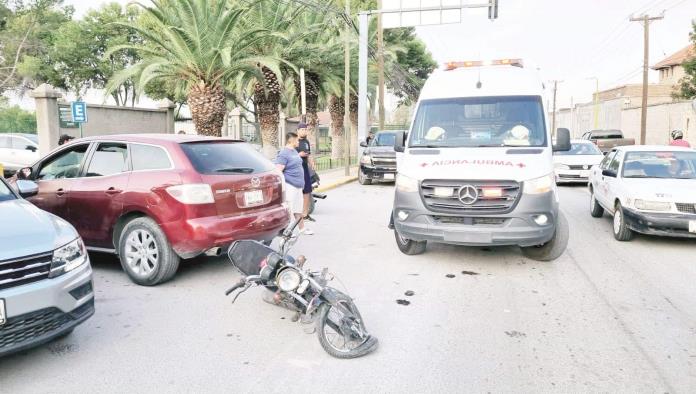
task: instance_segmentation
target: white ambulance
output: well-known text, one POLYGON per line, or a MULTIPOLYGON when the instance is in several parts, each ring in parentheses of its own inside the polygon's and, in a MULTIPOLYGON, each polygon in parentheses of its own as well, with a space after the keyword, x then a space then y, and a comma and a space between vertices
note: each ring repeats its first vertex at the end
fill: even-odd
POLYGON ((480 246, 518 245, 527 257, 542 261, 550 261, 560 257, 568 242, 568 224, 559 209, 559 199, 555 182, 552 151, 568 151, 571 147, 569 130, 560 128, 555 135, 556 145, 552 146, 552 136, 546 117, 544 84, 535 70, 525 69, 520 59, 506 59, 488 62, 475 61, 450 63, 429 78, 421 92, 410 130, 397 136, 395 148, 398 153, 398 171, 391 226, 394 230, 397 245, 404 254, 413 255, 425 252, 427 242, 480 246))

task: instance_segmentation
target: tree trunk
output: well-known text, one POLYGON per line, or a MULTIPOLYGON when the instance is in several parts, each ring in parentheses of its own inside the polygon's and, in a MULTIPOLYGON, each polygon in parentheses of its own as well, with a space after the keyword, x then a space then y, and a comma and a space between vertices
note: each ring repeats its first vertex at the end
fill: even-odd
POLYGON ((280 118, 280 112, 279 108, 280 102, 280 87, 277 76, 269 68, 261 67, 264 74, 264 84, 256 83, 254 90, 254 102, 256 106, 256 112, 260 125, 263 150, 264 155, 269 158, 274 158, 279 147, 278 134, 278 129, 280 118))
POLYGON ((344 100, 336 96, 331 96, 329 103, 329 110, 331 118, 331 126, 332 144, 331 155, 334 160, 343 158, 344 154, 345 141, 344 140, 344 100))
POLYGON ((357 95, 351 94, 350 99, 350 105, 349 109, 350 111, 351 131, 350 144, 350 151, 351 157, 355 157, 357 153, 358 147, 358 97, 357 95))
POLYGON ((225 99, 224 90, 220 84, 216 84, 211 86, 202 81, 197 84, 193 85, 189 91, 188 97, 187 101, 191 110, 192 117, 196 130, 199 135, 212 136, 220 137, 225 115, 227 110, 225 103, 225 99))
MULTIPOLYGON (((317 114, 319 98, 319 75, 311 72, 305 72, 306 104, 306 121, 309 141, 313 143, 314 152, 319 153, 319 141, 318 136, 319 132, 318 127, 318 118, 317 114)), ((302 108, 301 86, 299 77, 296 77, 294 82, 298 98, 299 113, 302 113, 302 108)))

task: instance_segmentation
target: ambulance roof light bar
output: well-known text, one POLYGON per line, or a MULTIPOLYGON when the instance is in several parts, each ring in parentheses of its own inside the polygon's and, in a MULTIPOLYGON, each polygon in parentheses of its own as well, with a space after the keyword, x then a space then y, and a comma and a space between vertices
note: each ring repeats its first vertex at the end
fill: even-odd
POLYGON ((485 61, 473 61, 451 62, 446 63, 445 70, 450 71, 459 68, 466 68, 487 66, 504 65, 508 65, 523 68, 523 63, 522 59, 497 59, 499 60, 485 61))

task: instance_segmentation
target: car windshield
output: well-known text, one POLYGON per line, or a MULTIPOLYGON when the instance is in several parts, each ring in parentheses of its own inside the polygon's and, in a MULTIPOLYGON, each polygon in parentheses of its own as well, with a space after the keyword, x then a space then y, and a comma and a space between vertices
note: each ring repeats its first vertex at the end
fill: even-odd
POLYGON ((420 104, 411 132, 410 147, 487 147, 520 146, 542 147, 547 146, 546 131, 541 99, 537 96, 507 96, 505 97, 480 97, 427 100, 420 104))
POLYGON ((372 142, 372 146, 394 146, 395 144, 395 134, 393 133, 378 133, 376 137, 372 142))
POLYGON ((650 152, 628 152, 624 161, 623 174, 623 178, 650 178, 673 179, 696 179, 696 152, 662 151, 654 151, 650 152))
POLYGON ((597 147, 597 146, 591 143, 572 143, 570 151, 561 151, 553 153, 556 155, 602 155, 602 153, 597 147))
POLYGON ((11 191, 8 185, 2 180, 0 180, 0 202, 2 202, 10 200, 15 200, 16 198, 15 194, 11 191))
POLYGON ((182 149, 191 162, 195 169, 201 174, 215 174, 219 175, 230 174, 253 174, 271 171, 274 167, 270 161, 266 159, 249 145, 245 143, 231 142, 219 141, 221 142, 206 142, 198 142, 181 144, 182 149))

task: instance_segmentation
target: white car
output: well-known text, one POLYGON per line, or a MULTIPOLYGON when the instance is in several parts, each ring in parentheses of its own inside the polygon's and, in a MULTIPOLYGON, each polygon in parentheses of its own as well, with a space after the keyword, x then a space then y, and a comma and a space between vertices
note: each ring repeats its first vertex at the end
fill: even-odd
POLYGON ((589 186, 591 194, 591 216, 601 218, 605 210, 613 216, 613 230, 615 238, 620 241, 629 241, 636 232, 654 235, 691 238, 696 238, 696 150, 686 148, 666 146, 627 146, 613 149, 600 164, 592 169, 589 186))
POLYGON ((554 171, 557 184, 568 183, 578 183, 587 184, 589 180, 590 171, 593 166, 599 164, 605 157, 596 145, 588 141, 578 140, 573 140, 571 143, 571 151, 557 151, 553 153, 554 171))
POLYGON ((40 158, 38 150, 38 140, 36 135, 32 134, 0 134, 0 164, 4 169, 5 173, 11 174, 22 168, 30 166, 40 158))

